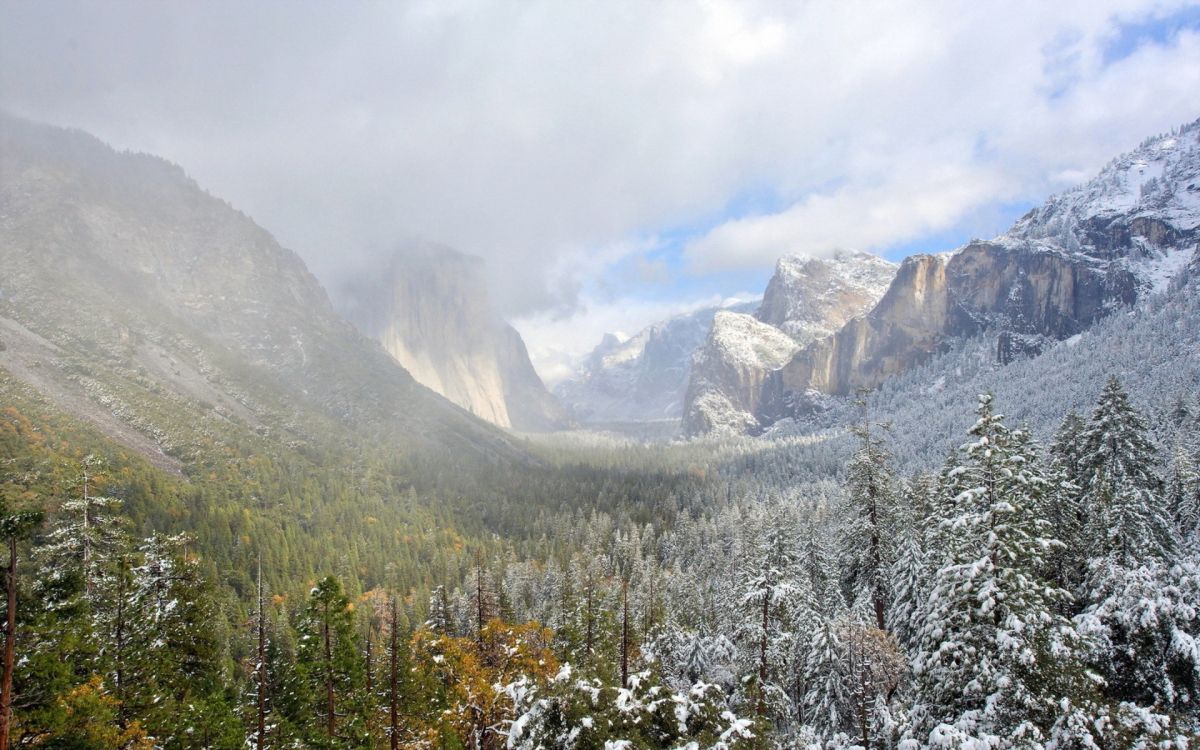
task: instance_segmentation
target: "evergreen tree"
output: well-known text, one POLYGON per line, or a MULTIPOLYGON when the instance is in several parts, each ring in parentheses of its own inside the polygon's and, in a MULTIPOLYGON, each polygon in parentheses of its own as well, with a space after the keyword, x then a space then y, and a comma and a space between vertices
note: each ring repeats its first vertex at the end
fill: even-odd
POLYGON ((1048 486, 1031 443, 1022 432, 1011 432, 993 410, 991 395, 980 396, 977 421, 970 431, 973 440, 959 449, 960 462, 943 473, 936 545, 945 550, 943 563, 932 577, 933 586, 919 619, 923 622, 913 665, 919 699, 914 711, 914 735, 934 745, 946 738, 953 743, 1026 744, 1044 742, 1053 723, 1057 704, 1063 697, 1062 684, 1082 673, 1078 640, 1056 607, 1068 595, 1044 579, 1046 553, 1059 545, 1040 512, 1048 486))
POLYGON ((847 483, 849 520, 841 537, 842 555, 846 561, 843 571, 847 591, 853 599, 861 590, 869 595, 877 630, 885 629, 886 612, 890 597, 887 572, 895 557, 895 492, 889 457, 878 438, 871 434, 869 425, 864 425, 857 430, 860 446, 847 468, 847 483))
POLYGON ((361 692, 364 685, 363 663, 356 640, 353 609, 337 578, 329 576, 320 581, 311 591, 300 625, 301 634, 297 657, 300 670, 308 684, 313 718, 309 741, 320 747, 362 747, 367 739, 361 692))
POLYGON ((1112 377, 1104 387, 1083 436, 1083 450, 1080 459, 1085 481, 1083 502, 1089 520, 1084 531, 1090 556, 1110 557, 1128 566, 1148 556, 1163 558, 1170 555, 1175 545, 1173 530, 1162 511, 1160 480, 1154 471, 1158 456, 1149 438, 1146 422, 1130 404, 1127 395, 1117 378, 1112 377))

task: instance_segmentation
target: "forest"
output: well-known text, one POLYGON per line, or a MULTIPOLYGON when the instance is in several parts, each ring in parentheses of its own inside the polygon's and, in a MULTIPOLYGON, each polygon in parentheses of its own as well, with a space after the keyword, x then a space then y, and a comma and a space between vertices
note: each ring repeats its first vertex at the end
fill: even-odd
POLYGON ((493 485, 475 495, 471 480, 419 477, 402 487, 386 471, 353 478, 249 457, 226 472, 185 481, 156 469, 33 401, 13 400, 0 419, 6 602, 0 708, 0 748, 669 748, 1186 748, 1200 729, 1200 417, 1186 400, 1154 426, 1112 377, 1084 415, 1067 414, 1047 447, 1007 420, 990 393, 978 397, 973 427, 944 441, 955 446, 940 471, 901 474, 891 454, 895 436, 864 407, 851 436, 854 452, 832 479, 802 479, 757 467, 738 451, 708 472, 702 444, 627 459, 622 448, 596 449, 590 466, 568 445, 525 470, 491 473, 493 485))

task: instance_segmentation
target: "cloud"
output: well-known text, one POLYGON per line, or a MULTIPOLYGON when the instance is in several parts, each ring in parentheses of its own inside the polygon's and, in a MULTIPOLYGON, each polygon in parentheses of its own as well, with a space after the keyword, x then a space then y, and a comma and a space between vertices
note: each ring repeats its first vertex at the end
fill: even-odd
POLYGON ((718 0, 667 3, 446 0, 337 4, 306 0, 112 3, 0 0, 0 106, 31 118, 84 128, 120 147, 158 153, 183 165, 204 186, 244 210, 302 255, 327 286, 337 288, 340 275, 371 267, 403 237, 423 237, 487 259, 498 304, 512 317, 579 320, 622 296, 622 269, 639 268, 652 280, 659 244, 643 240, 677 227, 709 227, 686 246, 691 273, 769 266, 779 251, 851 246, 881 249, 946 226, 999 200, 1039 200, 1068 174, 1087 174, 1143 137, 1197 116, 1200 58, 1196 32, 1184 26, 1161 33, 1128 33, 1170 18, 1183 3, 1134 0, 1068 0, 1040 3, 893 0, 875 3, 809 3, 718 0), (770 213, 726 213, 747 192, 769 196, 770 213))
POLYGON ((551 385, 575 373, 579 364, 595 347, 606 333, 636 334, 648 324, 708 307, 725 306, 755 299, 762 296, 745 292, 725 297, 714 295, 684 300, 661 301, 625 297, 605 300, 585 298, 579 315, 565 317, 543 312, 516 320, 512 323, 522 334, 535 367, 547 385, 551 385))

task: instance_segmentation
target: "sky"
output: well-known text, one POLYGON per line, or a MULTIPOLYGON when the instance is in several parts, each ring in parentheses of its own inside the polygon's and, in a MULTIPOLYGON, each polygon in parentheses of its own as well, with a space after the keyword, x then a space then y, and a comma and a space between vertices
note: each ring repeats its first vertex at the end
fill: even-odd
POLYGON ((1087 178, 1113 157, 1152 135, 1200 117, 1200 4, 1136 0, 807 2, 596 0, 349 2, 74 2, 0 0, 0 108, 26 118, 85 129, 119 148, 155 153, 178 163, 205 188, 247 213, 303 258, 331 292, 412 242, 436 241, 485 259, 497 311, 518 326, 544 379, 557 380, 610 329, 630 332, 671 314, 761 293, 779 256, 856 248, 892 258, 951 249, 971 238, 993 236, 1050 194, 1087 178))

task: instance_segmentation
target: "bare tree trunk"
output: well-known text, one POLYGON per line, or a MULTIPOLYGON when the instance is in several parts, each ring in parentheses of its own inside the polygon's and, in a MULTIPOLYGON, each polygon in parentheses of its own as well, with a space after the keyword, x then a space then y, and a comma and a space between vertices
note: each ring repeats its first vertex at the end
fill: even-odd
POLYGON ((260 555, 258 564, 257 645, 256 685, 257 689, 257 719, 256 750, 263 750, 266 746, 266 631, 264 597, 265 598, 262 574, 262 564, 260 555))
POLYGON ((9 737, 11 729, 13 694, 13 674, 15 662, 17 587, 16 575, 17 561, 17 538, 13 536, 8 539, 9 559, 5 572, 6 599, 5 638, 3 653, 2 677, 0 677, 0 750, 8 750, 10 743, 9 737))
POLYGON ((366 691, 368 695, 372 695, 374 690, 373 671, 373 647, 372 632, 370 623, 368 621, 365 647, 366 691))
POLYGON ((389 703, 389 742, 390 750, 398 750, 399 742, 399 731, 398 713, 399 705, 398 682, 398 652, 399 648, 397 606, 395 595, 392 594, 390 604, 390 624, 389 703))
POLYGON ((129 712, 125 700, 125 652, 126 646, 125 609, 128 580, 129 560, 123 554, 120 560, 118 572, 119 576, 116 597, 116 613, 114 627, 115 669, 115 696, 118 702, 117 710, 118 714, 118 725, 123 731, 128 725, 129 712))
POLYGON ((483 635, 482 630, 484 626, 485 615, 483 586, 482 577, 482 565, 477 565, 477 640, 481 651, 483 646, 483 635))
POLYGON ((586 609, 585 640, 586 652, 590 658, 593 652, 594 632, 593 633, 594 621, 593 611, 594 603, 594 594, 593 585, 590 570, 586 579, 587 590, 586 595, 586 609))
POLYGON ((326 716, 326 727, 328 736, 332 739, 336 733, 336 697, 334 684, 331 637, 329 622, 329 606, 327 602, 323 604, 324 611, 322 626, 325 666, 326 716))
POLYGON ((623 688, 628 688, 628 651, 629 647, 628 610, 628 580, 623 580, 623 605, 622 628, 621 655, 621 683, 623 688))
POLYGON ((765 696, 767 677, 767 645, 769 630, 769 609, 770 593, 769 589, 763 594, 762 619, 762 634, 760 642, 759 677, 758 696, 756 712, 759 717, 764 716, 766 711, 765 696))

